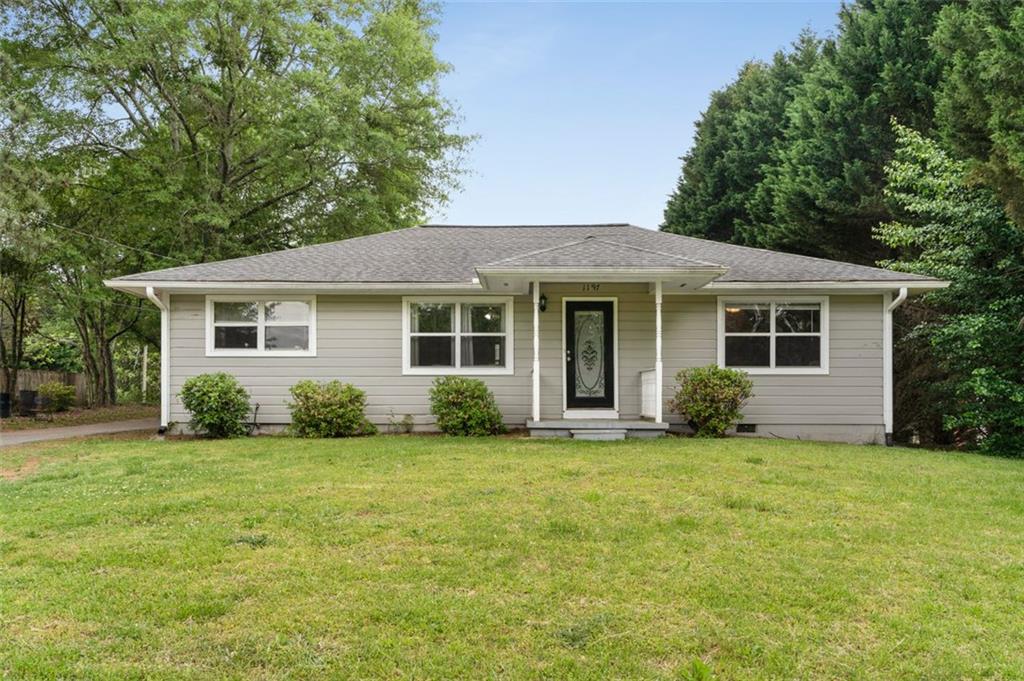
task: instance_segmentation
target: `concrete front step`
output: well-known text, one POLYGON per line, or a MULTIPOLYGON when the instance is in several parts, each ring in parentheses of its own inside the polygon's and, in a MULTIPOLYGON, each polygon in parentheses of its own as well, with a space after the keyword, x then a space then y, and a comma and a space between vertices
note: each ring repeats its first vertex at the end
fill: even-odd
POLYGON ((606 441, 625 440, 626 436, 626 429, 585 429, 581 430, 573 429, 570 432, 573 439, 583 440, 606 441))
POLYGON ((662 437, 668 429, 668 424, 646 420, 594 419, 553 419, 536 421, 528 420, 526 425, 532 437, 546 437, 579 438, 578 432, 589 431, 623 431, 625 437, 633 438, 646 437, 662 437))

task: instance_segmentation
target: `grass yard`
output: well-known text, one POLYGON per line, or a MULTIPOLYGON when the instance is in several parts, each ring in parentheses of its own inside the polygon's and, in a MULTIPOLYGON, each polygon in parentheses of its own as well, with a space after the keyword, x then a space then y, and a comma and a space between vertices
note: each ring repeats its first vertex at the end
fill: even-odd
POLYGON ((0 459, 15 479, 0 484, 0 674, 15 678, 610 678, 692 678, 695 659, 703 660, 717 679, 767 678, 1023 678, 1024 669, 1024 462, 960 454, 780 441, 674 439, 599 443, 511 439, 462 440, 431 437, 379 437, 345 442, 260 438, 225 442, 113 440, 44 443, 0 451, 0 459))
POLYGON ((106 407, 74 407, 65 412, 60 412, 44 417, 29 417, 13 416, 0 421, 0 432, 30 430, 46 428, 63 427, 155 417, 159 415, 159 405, 123 404, 106 407))

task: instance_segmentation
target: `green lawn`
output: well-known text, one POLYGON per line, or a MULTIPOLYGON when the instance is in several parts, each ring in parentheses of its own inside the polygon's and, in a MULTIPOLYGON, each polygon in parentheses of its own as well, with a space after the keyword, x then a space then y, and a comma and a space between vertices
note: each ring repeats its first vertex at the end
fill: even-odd
POLYGON ((1024 462, 960 454, 780 441, 667 439, 647 442, 589 443, 502 438, 476 441, 430 437, 380 437, 346 442, 259 438, 225 442, 110 440, 31 445, 0 452, 11 481, 0 481, 0 674, 15 678, 316 678, 320 677, 455 678, 689 678, 695 658, 703 659, 717 678, 1024 678, 1024 462))

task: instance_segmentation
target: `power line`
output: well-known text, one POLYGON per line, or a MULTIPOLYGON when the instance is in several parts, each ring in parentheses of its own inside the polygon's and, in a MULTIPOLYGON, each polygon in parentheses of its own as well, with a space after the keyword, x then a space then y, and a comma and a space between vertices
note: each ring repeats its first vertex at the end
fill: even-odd
POLYGON ((191 264, 187 261, 126 244, 62 225, 43 218, 34 218, 34 219, 53 227, 65 230, 86 237, 128 249, 186 265, 191 264))

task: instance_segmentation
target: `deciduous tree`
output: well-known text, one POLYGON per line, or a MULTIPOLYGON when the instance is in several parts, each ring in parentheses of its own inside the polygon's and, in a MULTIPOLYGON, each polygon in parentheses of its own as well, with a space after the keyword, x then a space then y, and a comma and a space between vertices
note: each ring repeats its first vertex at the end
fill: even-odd
POLYGON ((945 418, 945 427, 954 432, 960 442, 976 443, 988 451, 1019 456, 1024 455, 1024 338, 1024 233, 1013 225, 993 191, 970 181, 967 165, 951 157, 933 141, 905 127, 896 126, 897 154, 886 170, 889 186, 886 194, 901 214, 902 219, 884 224, 876 234, 886 244, 904 255, 888 263, 892 268, 951 280, 950 288, 930 293, 924 301, 926 308, 906 340, 930 352, 934 370, 926 381, 902 382, 900 401, 939 408, 945 418))
POLYGON ((45 164, 59 181, 48 191, 48 224, 63 243, 55 291, 78 329, 98 402, 116 398, 110 343, 131 329, 141 313, 130 302, 103 289, 102 279, 132 271, 245 255, 411 225, 421 219, 427 208, 445 200, 459 173, 459 156, 468 139, 454 131, 454 110, 439 94, 439 79, 447 67, 434 55, 433 10, 417 2, 382 0, 230 0, 144 1, 15 0, 6 11, 0 48, 17 66, 25 96, 38 103, 54 143, 45 164))

